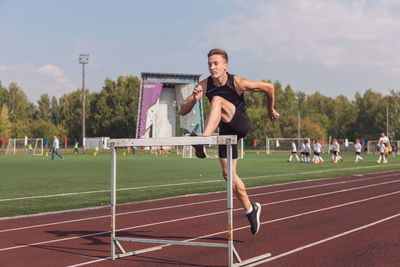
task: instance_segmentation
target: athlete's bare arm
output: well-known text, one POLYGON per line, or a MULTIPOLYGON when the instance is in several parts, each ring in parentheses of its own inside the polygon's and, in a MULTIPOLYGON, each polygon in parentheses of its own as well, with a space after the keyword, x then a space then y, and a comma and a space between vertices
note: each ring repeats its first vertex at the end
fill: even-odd
POLYGON ((275 110, 274 105, 274 85, 270 83, 265 82, 248 80, 248 79, 236 76, 234 76, 235 88, 236 88, 241 91, 240 94, 246 91, 258 92, 262 92, 266 94, 267 98, 267 108, 270 120, 273 121, 279 118, 280 114, 275 110))
POLYGON ((199 101, 203 95, 205 95, 207 87, 207 79, 204 79, 195 87, 191 95, 186 99, 182 102, 181 107, 180 113, 182 116, 188 114, 193 108, 197 101, 199 101))

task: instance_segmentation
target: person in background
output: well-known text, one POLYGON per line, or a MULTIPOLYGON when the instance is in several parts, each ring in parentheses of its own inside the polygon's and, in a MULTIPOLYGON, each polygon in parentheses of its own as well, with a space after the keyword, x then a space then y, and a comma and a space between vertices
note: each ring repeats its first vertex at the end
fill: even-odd
POLYGON ((358 163, 359 158, 361 161, 362 162, 363 162, 363 158, 360 156, 362 147, 360 143, 360 140, 358 139, 357 138, 355 146, 353 147, 355 147, 355 151, 356 155, 355 163, 358 163))
POLYGON ((290 141, 291 145, 291 154, 289 159, 288 162, 292 162, 291 161, 294 155, 296 158, 297 162, 299 162, 299 159, 297 155, 297 150, 295 142, 292 140, 290 141))
POLYGON ((305 143, 305 161, 306 163, 310 163, 310 154, 311 148, 309 143, 308 142, 307 140, 305 143))
POLYGON ((58 136, 54 136, 54 138, 52 148, 52 160, 54 160, 55 156, 55 154, 61 158, 62 161, 64 158, 59 152, 59 141, 57 137, 58 136))
POLYGON ((302 142, 301 140, 301 145, 300 152, 301 156, 300 158, 300 162, 305 162, 305 151, 306 147, 303 140, 302 142))
POLYGON ((380 140, 379 142, 379 146, 378 146, 380 154, 380 156, 377 162, 378 164, 382 163, 386 164, 387 162, 386 158, 385 157, 385 148, 386 148, 383 141, 384 140, 380 140))
POLYGON ((389 154, 389 149, 388 149, 390 145, 390 141, 388 137, 383 133, 382 133, 380 138, 379 140, 379 144, 382 140, 383 145, 385 146, 385 150, 384 152, 386 159, 388 158, 389 154))
POLYGON ((323 163, 324 163, 324 161, 322 157, 321 158, 321 153, 324 153, 322 146, 317 139, 316 141, 315 139, 315 150, 316 162, 315 160, 314 164, 323 163))
POLYGON ((79 151, 78 148, 79 143, 77 141, 74 146, 74 154, 78 154, 79 151))

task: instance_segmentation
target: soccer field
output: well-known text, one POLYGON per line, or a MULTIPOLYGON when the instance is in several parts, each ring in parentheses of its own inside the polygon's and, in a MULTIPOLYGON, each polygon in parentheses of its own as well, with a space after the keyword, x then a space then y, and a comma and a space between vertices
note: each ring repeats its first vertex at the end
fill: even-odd
MULTIPOLYGON (((110 201, 110 154, 86 155, 75 155, 67 154, 64 161, 57 159, 51 162, 50 157, 18 156, 2 157, 0 161, 1 176, 0 199, 0 217, 4 217, 45 212, 109 205, 110 201)), ((218 159, 183 159, 173 154, 158 156, 149 154, 123 155, 119 153, 117 157, 117 203, 127 203, 173 196, 226 190, 226 184, 222 177, 218 159)), ((301 163, 287 163, 288 154, 259 155, 247 153, 244 159, 238 160, 238 173, 248 187, 290 182, 307 179, 327 178, 353 174, 379 172, 400 168, 400 157, 390 157, 389 164, 381 165, 376 164, 377 155, 363 155, 365 162, 354 164, 354 154, 343 154, 344 162, 336 164, 332 163, 327 155, 323 155, 326 163, 317 165, 301 163)))

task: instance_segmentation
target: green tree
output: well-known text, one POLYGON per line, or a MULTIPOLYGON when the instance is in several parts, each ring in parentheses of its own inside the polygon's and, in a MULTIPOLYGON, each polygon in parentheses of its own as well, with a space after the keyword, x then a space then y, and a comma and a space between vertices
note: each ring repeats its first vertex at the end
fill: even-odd
POLYGON ((51 114, 50 109, 51 111, 50 99, 48 95, 49 94, 42 94, 37 102, 38 104, 38 118, 45 121, 50 121, 51 119, 51 114))
POLYGON ((116 82, 108 78, 105 80, 105 84, 101 92, 97 94, 94 94, 92 103, 90 107, 91 112, 89 129, 92 135, 97 136, 107 136, 115 138, 122 137, 134 137, 136 133, 136 122, 138 103, 140 85, 140 81, 137 77, 131 76, 119 76, 116 82))
POLYGON ((319 91, 313 94, 308 96, 307 97, 305 104, 307 107, 307 113, 302 116, 307 117, 313 122, 319 124, 321 128, 325 129, 329 129, 333 118, 334 101, 332 98, 323 96, 319 91))
POLYGON ((372 89, 368 89, 363 96, 356 92, 355 99, 355 105, 358 111, 357 118, 353 126, 354 134, 355 137, 363 138, 368 139, 378 139, 381 132, 385 131, 386 127, 386 104, 383 100, 382 95, 373 91, 372 89))
POLYGON ((60 121, 59 107, 59 103, 56 97, 54 95, 51 99, 51 104, 50 109, 49 111, 51 120, 54 125, 58 125, 60 121))
POLYGON ((287 85, 283 93, 284 100, 282 106, 280 106, 280 109, 283 115, 283 116, 290 115, 297 115, 298 107, 298 103, 297 101, 295 92, 292 90, 290 85, 287 85))
POLYGON ((322 128, 320 124, 314 122, 307 117, 301 120, 301 132, 303 137, 308 137, 312 139, 323 140, 325 140, 327 137, 327 133, 326 129, 322 128))
POLYGON ((14 122, 11 123, 11 126, 10 137, 17 138, 23 138, 26 136, 31 136, 30 133, 31 133, 30 128, 30 124, 29 120, 25 119, 26 120, 18 120, 14 122))
POLYGON ((0 137, 3 136, 4 136, 8 137, 10 133, 11 128, 11 124, 9 120, 8 119, 8 108, 6 104, 3 104, 2 107, 0 114, 0 137))
POLYGON ((37 138, 52 137, 56 135, 62 140, 68 137, 68 131, 61 125, 55 125, 49 121, 41 120, 43 119, 39 119, 31 122, 30 127, 29 125, 30 131, 30 137, 37 138))
POLYGON ((356 120, 357 112, 357 107, 352 104, 345 96, 341 95, 335 98, 334 102, 333 117, 331 121, 332 122, 328 130, 330 136, 337 138, 348 138, 351 140, 355 139, 354 134, 350 129, 356 120))
POLYGON ((395 139, 399 139, 400 133, 400 92, 399 90, 396 94, 395 90, 390 90, 390 94, 385 97, 385 102, 387 103, 388 111, 389 132, 395 135, 391 138, 395 139))
POLYGON ((18 120, 28 120, 32 119, 34 113, 35 115, 36 108, 33 104, 29 102, 26 95, 19 86, 15 83, 11 83, 8 90, 6 103, 9 109, 9 117, 10 121, 14 123, 18 120))
POLYGON ((8 96, 8 92, 7 88, 3 87, 1 81, 0 82, 0 104, 1 108, 4 104, 7 104, 8 96))
MULTIPOLYGON (((60 98, 59 103, 58 113, 60 122, 59 122, 64 128, 68 130, 68 137, 79 138, 77 137, 82 136, 82 101, 81 103, 82 94, 81 90, 78 89, 69 94, 65 94, 60 98)), ((90 117, 90 107, 89 109, 90 104, 91 96, 86 88, 86 107, 85 105, 86 113, 86 118, 90 117)))

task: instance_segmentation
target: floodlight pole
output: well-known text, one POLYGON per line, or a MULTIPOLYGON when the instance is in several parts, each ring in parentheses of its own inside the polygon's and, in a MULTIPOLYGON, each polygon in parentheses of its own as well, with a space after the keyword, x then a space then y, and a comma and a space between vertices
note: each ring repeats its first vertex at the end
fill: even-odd
POLYGON ((300 147, 300 108, 298 111, 298 144, 300 147))
POLYGON ((386 114, 386 136, 389 137, 389 108, 387 105, 386 114))
POLYGON ((89 56, 88 54, 80 54, 79 57, 79 63, 82 64, 82 148, 84 154, 85 152, 85 64, 88 64, 89 56))

